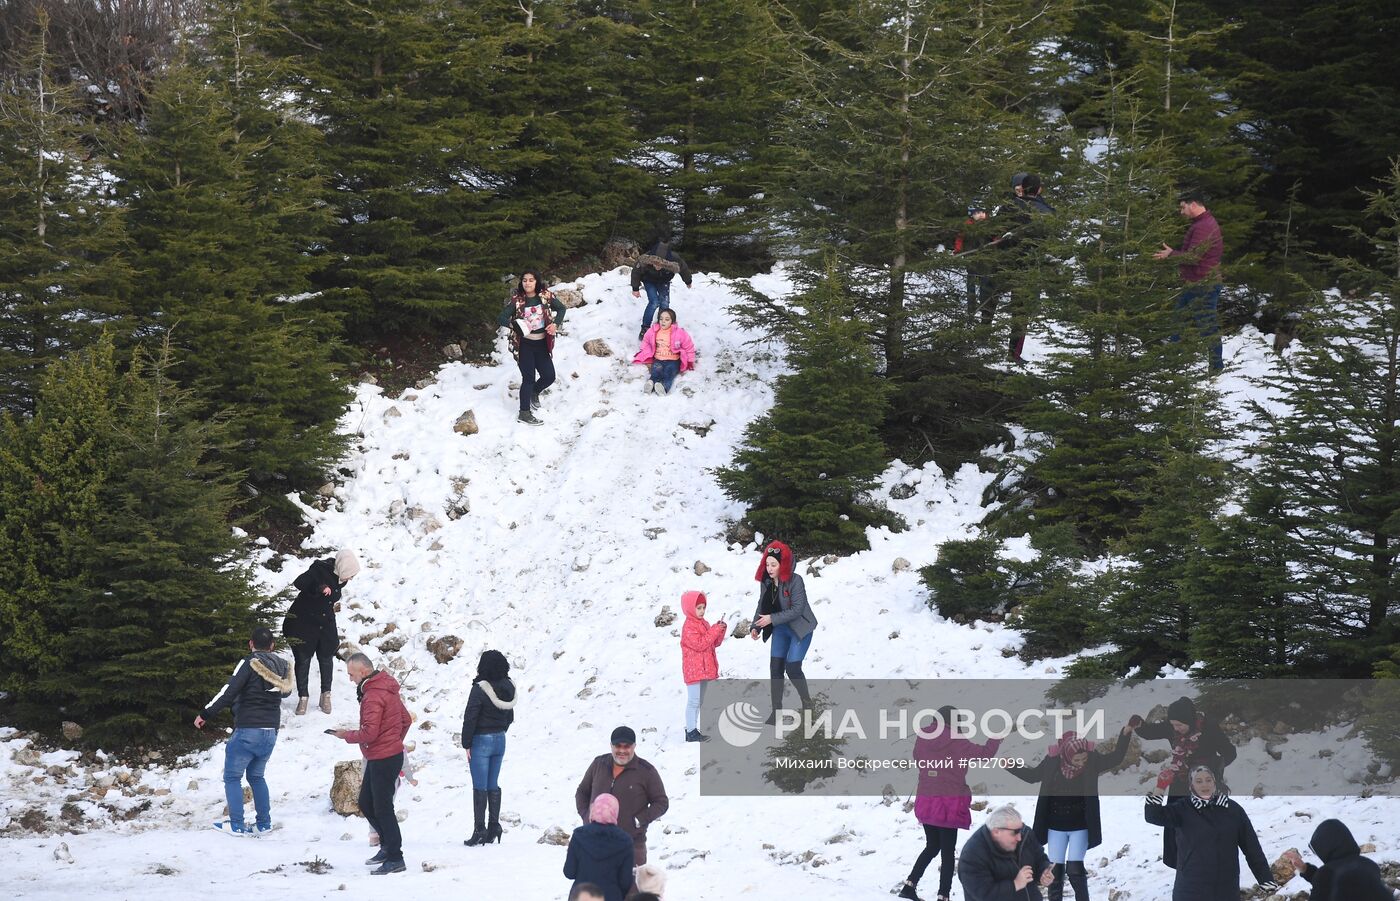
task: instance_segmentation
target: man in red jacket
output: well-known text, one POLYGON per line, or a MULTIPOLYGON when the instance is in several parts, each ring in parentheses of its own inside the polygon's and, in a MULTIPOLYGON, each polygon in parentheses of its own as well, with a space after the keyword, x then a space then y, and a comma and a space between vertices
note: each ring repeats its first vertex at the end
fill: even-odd
MULTIPOLYGON (((1190 315, 1203 338, 1210 339, 1210 368, 1213 374, 1223 369, 1223 350, 1219 333, 1217 308, 1222 289, 1220 270, 1223 246, 1222 234, 1218 223, 1206 207, 1202 194, 1188 190, 1179 196, 1179 210, 1182 216, 1191 220, 1181 247, 1177 249, 1165 244, 1153 255, 1158 261, 1176 257, 1180 262, 1179 271, 1186 288, 1176 300, 1178 314, 1190 315)), ((1174 335, 1172 341, 1179 340, 1179 335, 1174 335)))
POLYGON ((337 730, 334 734, 345 741, 359 745, 365 758, 364 774, 358 799, 359 808, 381 840, 380 851, 365 863, 379 867, 370 874, 381 875, 402 872, 406 869, 402 853, 402 838, 394 808, 394 794, 397 780, 403 766, 404 750, 403 740, 411 724, 411 718, 400 698, 400 686, 390 674, 376 670, 368 656, 356 652, 346 660, 348 676, 356 684, 360 707, 360 727, 356 730, 337 730))

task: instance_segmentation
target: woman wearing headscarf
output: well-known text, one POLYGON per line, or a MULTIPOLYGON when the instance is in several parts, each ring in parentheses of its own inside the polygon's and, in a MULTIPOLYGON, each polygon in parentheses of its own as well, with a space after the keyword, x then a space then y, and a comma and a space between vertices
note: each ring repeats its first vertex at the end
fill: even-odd
MULTIPOLYGON (((1182 696, 1167 707, 1167 720, 1143 723, 1135 732, 1140 740, 1166 739, 1171 743, 1171 755, 1161 771, 1157 781, 1157 793, 1171 799, 1188 797, 1192 794, 1189 775, 1194 767, 1207 766, 1221 784, 1225 783, 1224 770, 1237 757, 1237 751, 1214 719, 1197 709, 1190 698, 1182 696)), ((1169 827, 1163 834, 1163 861, 1169 867, 1175 867, 1177 855, 1173 832, 1169 827)))
POLYGON ((603 793, 594 798, 589 810, 589 823, 574 830, 569 843, 563 870, 564 875, 576 883, 593 883, 603 889, 605 901, 622 901, 634 885, 633 839, 617 825, 619 806, 618 800, 613 794, 603 793))
POLYGON ((473 787, 474 832, 463 844, 470 846, 499 842, 502 832, 499 820, 501 796, 498 779, 506 746, 506 732, 513 722, 517 691, 509 677, 509 664, 504 655, 496 650, 487 650, 481 655, 464 714, 462 733, 462 745, 467 751, 473 787), (485 821, 488 807, 490 819, 485 821))

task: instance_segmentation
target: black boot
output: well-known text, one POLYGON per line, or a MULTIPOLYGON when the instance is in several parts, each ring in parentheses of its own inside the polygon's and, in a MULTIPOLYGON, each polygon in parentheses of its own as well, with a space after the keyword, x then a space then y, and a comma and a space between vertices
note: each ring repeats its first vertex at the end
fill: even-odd
POLYGON ((802 667, 801 661, 787 662, 784 668, 788 678, 793 684, 797 691, 804 709, 811 709, 812 705, 807 683, 802 667))
POLYGON ((1062 901, 1066 874, 1066 868, 1064 864, 1057 863, 1053 865, 1053 881, 1047 888, 1046 896, 1048 901, 1062 901))
POLYGON ((900 899, 905 899, 905 901, 923 901, 917 894, 915 885, 906 881, 896 897, 900 899))
POLYGON ((782 707, 782 701, 784 690, 784 660, 779 657, 770 657, 770 694, 771 712, 769 718, 764 722, 768 725, 775 725, 777 713, 782 707))
POLYGON ((487 792, 489 807, 489 820, 486 831, 485 843, 499 842, 503 831, 499 821, 501 802, 501 789, 494 789, 487 792))
POLYGON ((463 842, 465 846, 476 846, 486 843, 486 831, 485 820, 487 804, 487 791, 473 790, 474 831, 471 837, 463 842))
POLYGON ((1073 890, 1076 901, 1089 901, 1089 896, 1086 867, 1084 861, 1071 861, 1066 864, 1065 868, 1067 879, 1073 890))

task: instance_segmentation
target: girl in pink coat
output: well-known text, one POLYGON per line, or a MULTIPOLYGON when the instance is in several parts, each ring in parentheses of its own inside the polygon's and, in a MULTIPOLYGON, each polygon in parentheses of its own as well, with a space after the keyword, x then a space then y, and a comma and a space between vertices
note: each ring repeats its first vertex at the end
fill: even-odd
POLYGON ((669 394, 677 374, 695 369, 695 346, 688 333, 677 325, 674 311, 662 309, 657 317, 657 322, 645 331, 640 349, 633 359, 634 364, 650 365, 650 380, 644 383, 644 393, 669 394))
MULTIPOLYGON (((915 888, 934 857, 940 856, 939 901, 948 901, 952 885, 957 829, 970 829, 971 792, 966 783, 967 760, 989 758, 995 755, 1002 739, 991 739, 982 745, 957 736, 952 724, 958 712, 950 705, 938 710, 943 726, 933 737, 916 737, 913 757, 920 763, 915 814, 925 831, 926 843, 898 897, 902 899, 919 899, 915 888)), ((924 730, 931 732, 940 724, 933 722, 923 724, 924 730)))
POLYGON ((706 597, 702 592, 691 591, 683 594, 681 604, 685 619, 681 632, 682 668, 688 694, 686 713, 686 742, 708 741, 708 737, 698 732, 698 720, 707 682, 718 678, 718 667, 716 649, 724 640, 728 628, 722 619, 712 626, 704 618, 707 607, 706 597))

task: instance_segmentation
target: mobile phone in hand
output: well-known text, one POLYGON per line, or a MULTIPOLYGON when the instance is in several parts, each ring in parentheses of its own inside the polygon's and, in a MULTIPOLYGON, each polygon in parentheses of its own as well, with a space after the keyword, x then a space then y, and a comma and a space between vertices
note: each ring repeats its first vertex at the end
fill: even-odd
POLYGON ((323 730, 324 733, 330 735, 336 735, 336 730, 330 728, 323 730))

